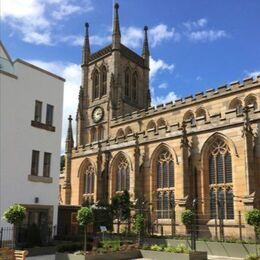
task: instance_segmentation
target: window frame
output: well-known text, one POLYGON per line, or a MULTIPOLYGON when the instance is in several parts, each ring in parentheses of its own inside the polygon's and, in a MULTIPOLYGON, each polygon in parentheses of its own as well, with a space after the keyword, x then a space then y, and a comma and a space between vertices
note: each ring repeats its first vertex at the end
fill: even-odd
POLYGON ((46 107, 46 125, 51 126, 53 126, 53 120, 54 110, 54 106, 49 104, 47 104, 46 107), (47 109, 50 108, 51 114, 48 113, 49 110, 47 109), (50 118, 52 120, 49 120, 49 115, 51 115, 50 118))
POLYGON ((51 174, 50 175, 51 171, 51 160, 52 154, 48 152, 44 152, 43 168, 43 177, 47 177, 49 178, 51 174))
POLYGON ((34 121, 40 123, 41 123, 42 117, 42 104, 44 103, 38 100, 35 100, 35 106, 34 117, 34 121))
POLYGON ((39 165, 40 155, 40 151, 36 150, 32 150, 31 165, 31 174, 29 175, 35 176, 39 176, 39 165))

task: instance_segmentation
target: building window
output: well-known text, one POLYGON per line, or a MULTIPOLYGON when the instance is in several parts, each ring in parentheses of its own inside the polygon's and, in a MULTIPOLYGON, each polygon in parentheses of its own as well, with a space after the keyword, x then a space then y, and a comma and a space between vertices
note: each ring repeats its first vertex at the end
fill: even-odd
POLYGON ((234 99, 230 102, 229 109, 236 109, 236 113, 238 114, 242 114, 243 112, 243 108, 242 101, 240 99, 236 98, 234 99))
POLYGON ((101 97, 105 95, 106 95, 107 89, 107 71, 105 66, 103 66, 102 71, 102 77, 101 92, 101 97))
POLYGON ((103 126, 99 126, 98 129, 98 140, 104 140, 104 127, 103 126))
POLYGON ((94 126, 91 130, 91 141, 93 142, 97 141, 97 131, 95 127, 94 126))
POLYGON ((52 126, 53 122, 53 114, 54 106, 53 106, 49 104, 47 104, 46 113, 46 125, 52 126))
POLYGON ((94 169, 92 165, 88 165, 88 166, 84 175, 84 194, 90 194, 94 193, 94 180, 95 178, 94 169))
POLYGON ((157 189, 157 217, 158 219, 163 218, 167 219, 171 217, 171 208, 173 207, 174 203, 174 162, 171 154, 168 150, 164 149, 160 153, 156 159, 157 163, 156 171, 157 189))
POLYGON ((117 174, 116 179, 117 177, 116 186, 116 190, 118 191, 122 191, 129 190, 130 186, 129 179, 130 178, 129 173, 129 164, 125 156, 121 156, 119 160, 119 163, 117 169, 117 174))
POLYGON ((137 81, 138 83, 137 78, 137 73, 134 73, 132 81, 132 97, 135 102, 137 99, 137 81))
POLYGON ((217 139, 212 145, 210 150, 208 159, 209 179, 209 185, 210 195, 209 193, 210 201, 210 215, 211 219, 215 218, 232 219, 234 218, 233 192, 232 187, 233 187, 232 178, 232 160, 229 148, 225 142, 221 139, 217 139))
POLYGON ((51 161, 51 153, 49 153, 45 152, 44 155, 44 159, 43 172, 43 176, 46 177, 50 177, 51 161))
POLYGON ((130 91, 130 73, 128 68, 125 73, 125 96, 128 97, 129 97, 130 91))
POLYGON ((39 166, 39 151, 33 150, 32 153, 31 171, 31 175, 36 176, 38 176, 39 166))
POLYGON ((42 102, 38 101, 35 101, 35 110, 34 121, 39 122, 41 122, 42 108, 42 102))
POLYGON ((96 69, 93 75, 93 98, 95 99, 99 97, 99 74, 97 70, 96 69))

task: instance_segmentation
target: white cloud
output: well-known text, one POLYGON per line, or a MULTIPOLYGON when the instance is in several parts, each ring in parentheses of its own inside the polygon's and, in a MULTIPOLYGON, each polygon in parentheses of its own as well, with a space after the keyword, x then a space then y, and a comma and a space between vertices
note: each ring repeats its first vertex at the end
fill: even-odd
MULTIPOLYGON (((165 40, 173 39, 177 42, 180 38, 180 34, 176 32, 174 28, 169 29, 167 25, 163 24, 159 24, 159 25, 152 27, 148 32, 148 36, 150 44, 151 47, 155 47, 165 40)), ((122 43, 126 45, 133 48, 141 47, 143 43, 144 33, 142 28, 130 26, 131 27, 123 27, 122 30, 122 43)))
POLYGON ((81 70, 80 65, 72 63, 54 62, 48 62, 37 60, 30 60, 29 62, 49 71, 61 76, 66 79, 64 87, 63 113, 62 137, 61 150, 64 153, 65 146, 65 142, 67 131, 68 120, 67 119, 69 114, 71 114, 74 120, 73 125, 74 137, 76 129, 75 118, 78 102, 78 96, 81 78, 81 70))
POLYGON ((152 97, 152 106, 158 105, 160 104, 164 104, 168 102, 172 101, 174 102, 177 98, 178 100, 178 96, 172 91, 170 92, 165 96, 158 96, 152 97))
POLYGON ((168 83, 164 82, 165 83, 161 83, 158 87, 160 89, 167 89, 168 87, 168 83))
MULTIPOLYGON (((84 38, 84 36, 82 35, 68 35, 70 36, 60 37, 59 41, 60 40, 61 42, 65 42, 69 44, 69 45, 76 46, 83 46, 84 38)), ((103 46, 108 43, 111 42, 111 36, 104 36, 104 37, 96 35, 93 35, 89 37, 90 45, 103 46)))
POLYGON ((150 58, 150 77, 151 79, 155 78, 156 74, 160 72, 165 70, 171 72, 173 72, 175 65, 173 64, 168 64, 162 60, 160 59, 156 60, 151 57, 150 58))
POLYGON ((87 12, 93 10, 93 7, 90 0, 85 0, 84 8, 83 6, 72 4, 76 2, 73 0, 25 0, 0 0, 1 10, 1 22, 4 22, 10 26, 13 30, 22 34, 22 40, 33 44, 40 45, 38 44, 50 45, 54 44, 55 40, 55 35, 54 30, 56 27, 57 20, 60 20, 67 16, 80 12, 87 12))
POLYGON ((200 19, 196 20, 198 21, 188 21, 182 24, 189 30, 195 30, 203 27, 207 25, 208 21, 206 18, 202 18, 200 19))
POLYGON ((180 38, 180 34, 176 32, 174 28, 168 29, 168 26, 164 24, 160 24, 150 29, 149 33, 151 40, 151 46, 154 47, 161 43, 161 42, 165 40, 172 39, 172 38, 176 41, 178 41, 180 38))
POLYGON ((71 14, 80 12, 81 10, 80 6, 68 5, 66 5, 62 4, 59 8, 59 9, 52 12, 52 14, 51 14, 54 19, 61 20, 66 16, 71 15, 71 14))
POLYGON ((260 71, 253 71, 251 72, 245 71, 246 76, 257 78, 255 77, 260 76, 260 71))
POLYGON ((143 41, 143 32, 141 28, 133 27, 131 26, 127 28, 123 27, 122 30, 122 43, 131 48, 136 48, 141 46, 143 41))
POLYGON ((223 30, 201 30, 203 31, 190 32, 192 33, 188 34, 188 38, 193 41, 204 41, 202 42, 209 41, 214 41, 221 38, 226 38, 228 36, 226 32, 223 30))

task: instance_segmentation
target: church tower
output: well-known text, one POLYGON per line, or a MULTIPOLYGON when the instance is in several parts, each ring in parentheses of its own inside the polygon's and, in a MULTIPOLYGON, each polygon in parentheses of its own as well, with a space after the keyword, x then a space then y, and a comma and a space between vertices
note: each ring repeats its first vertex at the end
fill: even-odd
POLYGON ((86 29, 82 57, 82 86, 80 87, 78 107, 76 118, 77 122, 77 136, 76 145, 78 146, 97 141, 107 139, 110 135, 109 123, 112 118, 121 116, 131 112, 143 109, 147 109, 150 105, 149 76, 149 57, 150 57, 147 33, 148 27, 144 26, 144 42, 141 56, 137 54, 121 43, 121 37, 119 17, 119 6, 117 2, 114 6, 114 11, 112 37, 112 43, 98 51, 91 54, 89 40, 89 23, 85 24, 86 29))

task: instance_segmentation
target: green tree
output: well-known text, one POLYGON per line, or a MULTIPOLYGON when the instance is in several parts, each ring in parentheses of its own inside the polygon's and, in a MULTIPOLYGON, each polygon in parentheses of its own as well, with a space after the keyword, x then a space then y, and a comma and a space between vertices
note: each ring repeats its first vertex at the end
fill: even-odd
POLYGON ((119 235, 121 221, 129 220, 130 216, 130 209, 131 207, 130 196, 128 191, 124 191, 123 193, 117 193, 112 197, 111 206, 112 213, 113 217, 117 219, 117 232, 119 235))
POLYGON ((93 223, 94 219, 93 213, 91 208, 89 207, 82 207, 78 210, 77 215, 77 220, 79 224, 79 225, 84 226, 84 250, 86 253, 87 247, 87 226, 92 223, 93 223))
POLYGON ((248 224, 254 227, 255 236, 256 240, 256 253, 258 257, 257 241, 260 234, 260 209, 253 209, 253 210, 246 212, 246 213, 245 217, 248 224))
POLYGON ((138 213, 138 214, 135 215, 134 219, 134 223, 133 227, 134 231, 136 231, 138 235, 138 245, 140 246, 142 241, 141 240, 141 236, 144 229, 144 225, 145 221, 143 214, 138 213))
POLYGON ((3 219, 14 226, 13 233, 13 245, 15 249, 16 241, 16 234, 17 226, 21 224, 25 218, 26 214, 26 208, 18 204, 14 204, 14 205, 9 207, 4 213, 3 215, 3 219))
POLYGON ((188 210, 183 211, 181 215, 181 221, 187 228, 189 231, 191 228, 191 227, 195 220, 195 213, 192 211, 188 209, 188 210))

